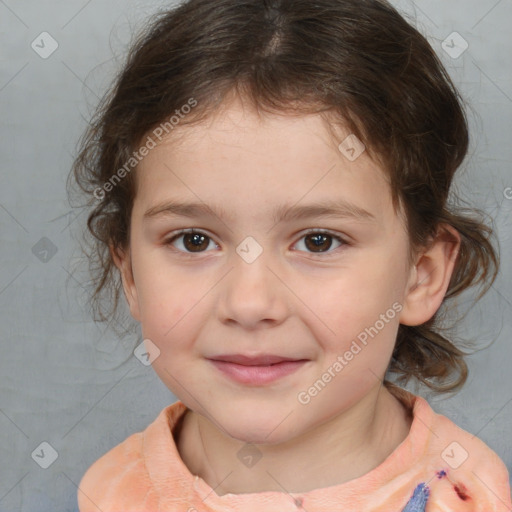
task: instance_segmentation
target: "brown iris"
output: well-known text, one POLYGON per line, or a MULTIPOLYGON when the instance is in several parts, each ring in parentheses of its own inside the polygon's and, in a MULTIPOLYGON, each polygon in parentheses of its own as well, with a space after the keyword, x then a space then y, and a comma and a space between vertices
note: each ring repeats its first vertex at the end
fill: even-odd
POLYGON ((307 248, 313 252, 323 252, 331 247, 332 243, 332 236, 326 234, 320 233, 309 235, 305 236, 305 244, 307 248))
POLYGON ((183 242, 184 246, 188 251, 193 252, 200 252, 208 247, 209 243, 209 237, 199 233, 186 233, 182 235, 183 237, 183 242))

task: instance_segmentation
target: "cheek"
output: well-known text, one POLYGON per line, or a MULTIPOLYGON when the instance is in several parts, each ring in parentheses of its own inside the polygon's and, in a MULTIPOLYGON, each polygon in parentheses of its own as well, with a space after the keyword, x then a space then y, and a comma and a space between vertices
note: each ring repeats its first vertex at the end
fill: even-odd
POLYGON ((349 332, 353 335, 357 334, 353 329, 361 330, 374 324, 393 304, 401 299, 395 280, 384 272, 362 272, 352 268, 343 278, 332 280, 329 285, 319 289, 311 289, 309 295, 311 297, 312 309, 319 312, 318 316, 334 331, 339 335, 349 332))
POLYGON ((160 324, 157 330, 170 329, 176 320, 184 315, 187 309, 188 296, 193 293, 194 286, 186 281, 181 273, 172 268, 161 247, 153 248, 139 232, 134 237, 132 262, 135 283, 137 291, 142 324, 155 325, 160 324))
POLYGON ((179 332, 189 323, 203 294, 200 286, 177 272, 162 272, 163 265, 146 264, 141 260, 139 267, 137 289, 139 306, 143 331, 145 336, 151 338, 152 336, 163 341, 179 332))
POLYGON ((328 354, 329 359, 335 360, 337 356, 347 354, 349 365, 353 370, 359 371, 366 367, 380 372, 392 354, 399 323, 399 313, 401 309, 399 287, 396 286, 396 281, 400 277, 391 275, 391 270, 384 267, 361 271, 354 269, 342 278, 331 282, 330 286, 325 288, 312 302, 319 312, 316 327, 317 339, 324 339, 324 349, 328 354), (324 325, 330 327, 327 332, 324 325))

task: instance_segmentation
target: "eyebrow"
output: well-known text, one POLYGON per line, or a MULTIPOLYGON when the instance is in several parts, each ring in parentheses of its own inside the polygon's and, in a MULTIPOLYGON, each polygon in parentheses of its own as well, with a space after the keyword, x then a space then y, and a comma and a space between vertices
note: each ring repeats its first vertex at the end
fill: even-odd
MULTIPOLYGON (((377 221, 376 216, 363 208, 343 200, 329 200, 301 206, 297 205, 283 205, 275 209, 273 213, 273 219, 275 223, 319 217, 349 218, 366 221, 377 221)), ((162 216, 180 216, 194 218, 209 216, 213 215, 221 219, 229 218, 224 207, 195 202, 168 201, 156 205, 148 209, 143 216, 144 220, 162 216)))

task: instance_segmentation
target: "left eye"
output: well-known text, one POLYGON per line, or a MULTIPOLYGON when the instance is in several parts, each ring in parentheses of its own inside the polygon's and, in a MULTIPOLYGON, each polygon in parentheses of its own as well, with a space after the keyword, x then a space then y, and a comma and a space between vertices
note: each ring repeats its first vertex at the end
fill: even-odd
POLYGON ((302 244, 306 249, 308 251, 315 253, 319 253, 328 252, 333 247, 333 242, 339 244, 333 248, 337 248, 345 243, 341 238, 327 232, 315 231, 317 232, 310 232, 303 236, 296 245, 302 244))

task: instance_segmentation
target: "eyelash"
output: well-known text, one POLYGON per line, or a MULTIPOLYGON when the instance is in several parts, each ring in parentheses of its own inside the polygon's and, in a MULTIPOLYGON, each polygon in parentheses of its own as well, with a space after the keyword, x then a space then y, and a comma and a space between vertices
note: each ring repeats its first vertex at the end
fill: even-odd
MULTIPOLYGON (((302 234, 299 241, 312 234, 322 235, 326 235, 333 238, 336 241, 341 245, 331 250, 331 248, 324 252, 311 252, 307 251, 308 254, 316 256, 317 255, 324 257, 331 255, 334 251, 350 244, 343 238, 327 230, 317 229, 311 229, 302 234)), ((202 235, 211 241, 215 243, 212 237, 211 237, 205 232, 198 229, 190 228, 176 232, 169 238, 164 241, 164 245, 169 246, 175 241, 186 234, 197 234, 202 235)), ((207 250, 194 252, 184 251, 180 249, 175 249, 179 252, 185 255, 193 257, 194 254, 200 254, 208 252, 207 250)), ((302 253, 306 251, 298 251, 302 253)))

